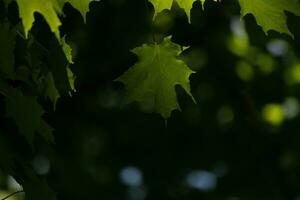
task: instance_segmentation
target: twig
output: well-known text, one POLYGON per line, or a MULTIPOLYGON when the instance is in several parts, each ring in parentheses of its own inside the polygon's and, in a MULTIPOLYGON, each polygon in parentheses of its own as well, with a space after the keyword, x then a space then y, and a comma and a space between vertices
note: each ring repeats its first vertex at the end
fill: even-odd
POLYGON ((17 191, 13 193, 12 193, 5 197, 0 200, 5 200, 15 195, 20 193, 24 193, 24 191, 22 190, 18 191, 17 191))

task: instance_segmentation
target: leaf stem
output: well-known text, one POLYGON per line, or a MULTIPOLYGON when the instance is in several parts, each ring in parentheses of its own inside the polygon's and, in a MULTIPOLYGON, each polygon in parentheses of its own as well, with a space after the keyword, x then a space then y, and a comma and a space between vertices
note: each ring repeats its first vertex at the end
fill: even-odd
POLYGON ((22 190, 18 191, 15 191, 17 192, 12 193, 1 199, 1 200, 5 200, 15 195, 20 193, 24 193, 24 191, 22 190))

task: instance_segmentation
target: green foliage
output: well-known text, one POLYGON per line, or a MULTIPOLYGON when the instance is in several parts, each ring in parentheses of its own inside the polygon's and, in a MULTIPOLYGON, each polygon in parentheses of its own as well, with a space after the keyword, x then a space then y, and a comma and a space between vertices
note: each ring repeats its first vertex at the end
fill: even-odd
MULTIPOLYGON (((69 120, 76 132, 78 124, 73 123, 74 112, 80 110, 88 120, 89 111, 96 115, 100 107, 117 109, 115 96, 121 99, 118 95, 110 91, 93 95, 89 93, 94 87, 98 88, 104 82, 108 85, 112 85, 116 82, 121 82, 126 89, 125 104, 137 102, 142 111, 159 113, 166 121, 170 119, 174 110, 184 110, 183 114, 174 115, 174 118, 186 115, 185 111, 191 113, 191 117, 185 117, 189 128, 198 124, 195 106, 202 108, 201 102, 218 93, 238 94, 242 96, 246 91, 235 92, 244 84, 253 84, 257 74, 266 79, 272 79, 274 75, 286 73, 287 80, 281 77, 278 83, 295 86, 299 83, 299 65, 296 53, 285 52, 284 45, 280 46, 278 55, 270 55, 272 40, 266 36, 270 30, 294 36, 296 31, 287 26, 287 11, 300 17, 300 4, 298 0, 238 0, 239 7, 234 2, 224 3, 230 5, 223 10, 222 1, 202 0, 202 6, 220 6, 220 10, 195 9, 195 22, 191 18, 191 12, 194 4, 200 9, 200 0, 148 0, 141 11, 130 7, 144 19, 138 19, 137 15, 129 16, 127 12, 126 1, 106 0, 92 7, 91 20, 85 16, 90 10, 90 3, 94 0, 15 0, 19 13, 12 13, 13 8, 6 5, 13 4, 13 0, 0 0, 3 5, 0 15, 0 100, 1 108, 0 118, 4 123, 0 124, 0 157, 8 162, 0 161, 0 167, 4 172, 13 176, 23 186, 28 200, 55 200, 56 196, 52 188, 59 188, 45 178, 34 167, 34 158, 44 153, 53 156, 56 150, 52 124, 63 124, 66 135, 71 131, 65 121, 69 120), (249 39, 245 31, 233 30, 229 31, 229 23, 239 12, 242 18, 249 14, 253 15, 256 22, 266 34, 255 32, 259 37, 249 39), (170 10, 161 24, 169 24, 163 31, 153 25, 153 19, 165 9, 170 10), (56 119, 56 108, 61 97, 67 111, 73 110, 69 115, 56 119), (199 105, 185 106, 184 96, 176 92, 176 86, 181 87, 194 102, 199 101, 199 105), (102 19, 110 33, 101 34, 92 32, 102 19), (236 88, 230 90, 225 87, 218 91, 207 89, 222 85, 227 81, 236 88), (202 84, 196 87, 194 95, 191 91, 191 76, 195 73, 195 79, 202 84), (221 67, 217 56, 224 56, 232 68, 221 67), (80 86, 87 72, 98 78, 80 86), (145 15, 148 1, 154 6, 154 16, 145 15), (211 68, 201 72, 201 67, 206 64, 206 54, 202 52, 202 48, 208 51, 208 62, 211 68), (187 16, 176 16, 177 9, 171 9, 174 4, 184 10, 187 16), (289 70, 276 71, 274 62, 279 66, 289 65, 289 70), (131 48, 138 61, 126 57, 131 48), (99 16, 103 10, 107 6, 112 11, 104 16, 99 16), (107 42, 111 32, 120 34, 111 38, 114 42, 107 42), (204 85, 212 79, 218 83, 211 86, 204 85), (125 38, 127 29, 136 35, 125 38), (112 54, 114 60, 108 62, 104 57, 112 54), (124 64, 114 64, 115 60, 122 60, 125 56, 124 64), (89 60, 99 55, 98 64, 89 60), (81 89, 76 96, 75 82, 81 89), (135 27, 141 20, 144 24, 139 29, 135 27), (205 73, 213 71, 213 76, 207 78, 205 73), (93 100, 82 98, 80 91, 93 100), (118 23, 125 16, 123 20, 131 25, 118 23), (98 102, 104 95, 107 102, 98 102), (68 107, 69 101, 77 101, 72 106, 68 107), (119 71, 129 68, 122 76, 119 71), (205 20, 197 19, 196 16, 206 17, 205 20), (82 106, 78 103, 83 101, 88 105, 82 106), (108 68, 102 69, 102 65, 108 64, 108 68), (108 73, 116 69, 116 75, 108 73), (222 17, 229 21, 223 24, 222 17), (104 45, 96 46, 100 40, 104 45), (89 105, 98 104, 96 108, 89 105), (289 54, 283 59, 284 53, 289 54), (85 37, 90 34, 95 37, 85 37), (235 66, 235 72, 230 71, 235 66), (80 56, 76 57, 78 51, 80 56), (118 50, 111 43, 117 46, 118 50), (70 12, 65 12, 64 8, 70 12)), ((286 112, 291 108, 285 108, 279 103, 267 102, 266 98, 261 103, 253 102, 245 94, 246 108, 241 113, 252 109, 252 104, 259 105, 250 117, 250 122, 254 117, 255 125, 250 129, 256 129, 256 117, 251 116, 262 110, 259 118, 269 126, 280 127, 286 121, 286 112)), ((235 114, 231 106, 224 105, 210 120, 218 120, 222 126, 230 124, 235 114)), ((94 177, 94 172, 97 167, 90 167, 89 157, 79 163, 82 168, 88 166, 84 176, 94 177)), ((64 164, 62 160, 53 159, 55 170, 64 164)), ((286 41, 295 46, 299 46, 297 39, 286 41)), ((97 176, 93 182, 106 182, 97 176)), ((298 88, 294 87, 286 92, 291 94, 298 88)), ((217 127, 213 127, 209 132, 214 132, 217 127)), ((108 117, 106 109, 104 119, 108 117)))
POLYGON ((70 64, 74 64, 73 59, 72 53, 72 49, 69 44, 68 45, 65 39, 65 36, 62 40, 62 48, 65 54, 67 59, 70 64))
MULTIPOLYGON (((74 82, 75 78, 68 65, 73 64, 72 51, 70 46, 66 43, 65 38, 60 39, 59 28, 61 24, 58 16, 61 12, 65 2, 53 0, 45 1, 28 1, 17 0, 19 8, 20 14, 25 31, 25 37, 29 38, 27 46, 28 50, 26 56, 28 67, 20 66, 15 71, 15 40, 18 30, 17 26, 13 28, 8 22, 3 22, 0 26, 0 71, 3 76, 1 83, 1 94, 5 96, 6 112, 6 117, 13 120, 17 126, 20 133, 26 138, 29 143, 33 146, 35 133, 41 135, 45 140, 53 142, 52 129, 42 118, 44 111, 37 101, 37 96, 31 95, 24 95, 20 88, 12 88, 7 82, 8 79, 21 80, 30 85, 36 85, 37 89, 41 95, 49 98, 53 103, 55 108, 56 103, 62 93, 73 91, 75 90, 74 82), (49 25, 50 29, 61 42, 61 46, 53 39, 50 46, 47 50, 41 44, 28 34, 33 25, 35 12, 42 14, 49 25), (48 63, 46 64, 41 61, 48 56, 48 63), (48 55, 43 54, 45 50, 48 55)), ((83 14, 85 15, 88 10, 88 5, 91 1, 68 1, 83 14)), ((4 1, 5 5, 11 3, 11 1, 4 1)))
POLYGON ((89 10, 89 6, 90 2, 95 1, 93 0, 67 0, 61 1, 61 0, 59 1, 64 3, 63 4, 67 2, 68 2, 76 9, 80 12, 84 19, 85 20, 86 18, 86 14, 89 10))
POLYGON ((53 75, 50 71, 47 76, 46 76, 44 80, 45 81, 44 85, 45 83, 45 92, 44 92, 46 97, 48 97, 52 102, 54 106, 54 111, 56 107, 56 104, 58 100, 60 97, 59 91, 57 89, 55 85, 55 81, 54 80, 53 75))
POLYGON ((263 1, 259 0, 255 0, 251 1, 247 0, 239 0, 241 8, 241 12, 242 16, 249 14, 253 14, 258 24, 258 25, 262 26, 263 30, 267 33, 269 30, 273 30, 290 35, 292 35, 287 26, 287 18, 285 12, 286 10, 296 15, 300 16, 300 5, 298 0, 267 0, 263 1))
POLYGON ((60 14, 62 13, 62 9, 65 3, 68 2, 75 8, 78 9, 85 19, 85 16, 89 9, 89 3, 94 0, 47 0, 43 1, 37 0, 28 1, 24 0, 16 0, 18 4, 20 12, 20 16, 22 19, 25 31, 25 35, 26 39, 28 37, 28 33, 30 30, 33 24, 34 20, 34 13, 36 12, 42 15, 45 19, 49 25, 51 30, 55 34, 58 39, 60 39, 60 35, 59 28, 61 26, 61 22, 57 13, 60 14))
MULTIPOLYGON (((288 11, 296 15, 300 16, 300 6, 298 0, 272 0, 264 1, 256 0, 252 1, 246 0, 239 0, 241 8, 241 15, 245 16, 248 14, 253 14, 257 21, 258 25, 262 26, 263 30, 267 33, 269 30, 273 30, 290 35, 292 35, 287 26, 285 11, 288 11)), ((167 0, 165 1, 161 0, 149 0, 153 5, 155 9, 155 16, 160 12, 166 9, 171 9, 174 0, 167 0)), ((176 2, 179 6, 179 7, 183 8, 187 15, 190 21, 190 11, 192 7, 195 0, 177 0, 176 2)), ((205 1, 201 1, 204 3, 205 1)))
POLYGON ((172 3, 173 5, 173 0, 165 0, 167 1, 159 0, 150 0, 150 1, 153 5, 155 10, 155 14, 154 16, 158 15, 156 14, 166 9, 171 9, 172 3))
POLYGON ((193 73, 183 61, 177 58, 182 52, 180 46, 174 43, 172 43, 170 38, 165 38, 161 44, 157 45, 144 45, 136 48, 132 51, 139 57, 139 62, 136 64, 117 80, 125 84, 127 91, 127 102, 129 103, 135 101, 139 102, 145 110, 154 111, 161 114, 166 119, 170 117, 173 110, 180 109, 176 95, 175 86, 179 85, 191 96, 190 90, 189 77, 193 73))
POLYGON ((60 12, 60 8, 58 2, 55 0, 44 0, 46 1, 34 0, 30 1, 24 0, 17 0, 18 5, 19 7, 20 17, 21 17, 24 28, 26 38, 28 37, 28 33, 30 30, 33 24, 34 20, 34 13, 37 12, 44 16, 45 19, 49 25, 51 30, 55 34, 58 39, 60 38, 59 27, 61 23, 58 16, 57 17, 57 12, 60 12))
POLYGON ((53 142, 54 140, 52 134, 52 129, 42 118, 44 112, 42 108, 38 103, 35 97, 25 96, 18 90, 10 87, 2 83, 0 86, 0 91, 5 97, 6 111, 6 115, 8 118, 13 119, 18 127, 20 133, 24 135, 29 143, 29 144, 33 145, 35 133, 37 133, 47 140, 53 142))
MULTIPOLYGON (((155 14, 154 16, 158 15, 156 14, 166 9, 171 9, 172 5, 174 1, 175 0, 150 0, 150 1, 153 5, 155 9, 155 14)), ((193 3, 197 0, 177 0, 176 2, 179 6, 179 7, 183 8, 187 15, 189 20, 190 20, 190 10, 192 9, 193 5, 193 3)))

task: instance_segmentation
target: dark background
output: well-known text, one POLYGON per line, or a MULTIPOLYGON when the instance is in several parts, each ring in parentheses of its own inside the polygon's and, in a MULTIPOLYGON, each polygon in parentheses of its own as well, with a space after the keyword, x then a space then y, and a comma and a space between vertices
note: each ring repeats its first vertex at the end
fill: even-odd
MULTIPOLYGON (((162 15, 168 17, 169 21, 162 26, 152 24, 153 6, 143 0, 104 0, 91 3, 85 24, 80 14, 68 4, 64 8, 63 26, 61 32, 74 47, 75 64, 70 67, 76 76, 76 92, 72 92, 72 97, 66 95, 59 99, 55 112, 49 100, 39 99, 46 109, 45 119, 54 128, 55 144, 49 145, 37 140, 35 153, 28 153, 28 159, 34 161, 37 157, 49 161, 50 170, 40 176, 56 192, 59 200, 79 199, 90 200, 98 199, 109 200, 117 199, 144 200, 217 200, 297 200, 300 196, 300 142, 299 127, 300 119, 298 115, 291 119, 286 119, 279 125, 268 124, 261 114, 264 105, 271 103, 281 104, 287 97, 300 98, 300 88, 298 84, 287 85, 285 73, 296 61, 299 54, 300 32, 300 19, 287 12, 289 28, 295 36, 295 39, 270 31, 268 37, 256 23, 252 15, 246 16, 244 22, 251 46, 257 48, 257 52, 271 56, 275 66, 273 71, 266 75, 259 72, 259 66, 253 64, 254 76, 250 81, 244 81, 236 74, 235 67, 239 61, 244 60, 251 63, 255 63, 256 56, 248 55, 242 57, 231 52, 228 40, 233 34, 231 28, 234 17, 239 17, 239 8, 237 2, 228 0, 217 2, 207 0, 202 11, 200 2, 196 2, 192 11, 192 23, 189 24, 184 12, 175 5, 170 12, 166 11, 162 15), (190 48, 183 53, 182 57, 196 73, 190 77, 192 93, 197 103, 196 105, 180 87, 176 88, 182 111, 174 111, 167 123, 160 115, 143 112, 138 104, 124 105, 122 101, 126 92, 123 85, 114 81, 136 62, 137 58, 130 50, 144 43, 159 42, 163 36, 172 35, 172 41, 190 48), (267 44, 274 39, 285 39, 288 43, 288 52, 281 56, 273 56, 268 51, 267 44), (188 176, 198 184, 193 186, 187 180, 188 176), (121 179, 122 172, 130 177, 125 180, 121 179)), ((37 14, 37 20, 32 31, 42 45, 49 46, 52 36, 43 18, 37 14)), ((8 15, 12 22, 18 23, 16 4, 10 4, 8 15)), ((29 148, 19 140, 21 150, 29 148)))

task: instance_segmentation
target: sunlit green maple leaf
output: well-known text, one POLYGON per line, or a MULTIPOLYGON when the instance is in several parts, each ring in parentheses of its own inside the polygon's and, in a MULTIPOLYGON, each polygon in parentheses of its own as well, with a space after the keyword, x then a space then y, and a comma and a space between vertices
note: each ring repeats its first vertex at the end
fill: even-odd
POLYGON ((262 26, 263 30, 267 33, 269 30, 273 30, 277 31, 281 33, 285 33, 292 36, 292 33, 288 30, 287 21, 287 17, 284 11, 288 11, 300 17, 300 5, 298 0, 239 0, 241 8, 241 12, 242 16, 249 14, 253 14, 256 20, 258 25, 262 26))
POLYGON ((166 38, 160 45, 150 45, 144 44, 143 46, 135 48, 133 51, 139 58, 139 62, 137 63, 120 77, 117 80, 121 82, 126 86, 127 92, 126 99, 127 103, 138 102, 147 110, 159 113, 166 119, 170 117, 172 111, 180 108, 179 104, 178 104, 175 86, 179 85, 192 97, 190 90, 190 85, 189 76, 193 73, 183 61, 178 58, 179 55, 182 51, 180 46, 171 42, 170 38, 166 38))
MULTIPOLYGON (((149 1, 153 4, 155 11, 155 16, 160 12, 166 9, 171 9, 172 5, 174 1, 175 0, 151 0, 149 1)), ((190 10, 192 9, 193 5, 194 2, 198 0, 176 0, 177 4, 178 2, 179 7, 183 8, 187 15, 189 20, 190 20, 190 10)))
POLYGON ((16 0, 18 4, 19 8, 20 16, 22 20, 25 31, 25 37, 27 38, 29 32, 33 24, 34 20, 34 13, 36 12, 40 14, 44 17, 48 24, 51 30, 55 34, 58 39, 60 38, 59 27, 61 24, 61 22, 57 14, 61 14, 62 12, 63 5, 67 2, 68 2, 83 15, 84 18, 89 9, 89 3, 94 0, 16 0))
POLYGON ((67 70, 67 74, 69 82, 71 89, 71 91, 70 90, 69 93, 71 96, 71 92, 72 91, 76 92, 75 83, 76 78, 74 74, 68 65, 67 70))
POLYGON ((186 13, 186 15, 188 16, 189 22, 190 20, 190 16, 191 18, 190 13, 193 6, 193 3, 197 0, 176 0, 179 6, 179 7, 183 8, 186 13))
POLYGON ((66 41, 65 36, 64 38, 63 36, 61 44, 62 46, 63 51, 65 54, 66 58, 70 64, 74 64, 72 53, 72 49, 71 47, 66 41))
POLYGON ((162 11, 166 9, 171 9, 173 2, 173 0, 150 0, 150 1, 154 7, 155 11, 155 15, 153 16, 155 16, 162 11))
POLYGON ((70 64, 74 64, 72 52, 72 49, 70 45, 66 42, 65 38, 66 37, 62 38, 62 48, 66 56, 67 61, 69 62, 67 68, 67 74, 70 86, 72 91, 75 91, 75 77, 73 73, 70 68, 70 64))
POLYGON ((60 24, 61 26, 61 22, 56 13, 60 11, 58 2, 55 0, 29 0, 31 1, 25 0, 16 0, 18 4, 19 8, 20 16, 22 20, 25 32, 25 37, 27 38, 29 32, 33 24, 34 20, 34 13, 36 12, 40 14, 44 17, 48 24, 51 30, 55 34, 57 38, 60 38, 59 29, 60 24))
POLYGON ((93 0, 64 0, 65 2, 69 2, 72 6, 80 12, 84 19, 85 21, 86 17, 86 14, 89 10, 89 6, 90 2, 95 1, 93 0))

